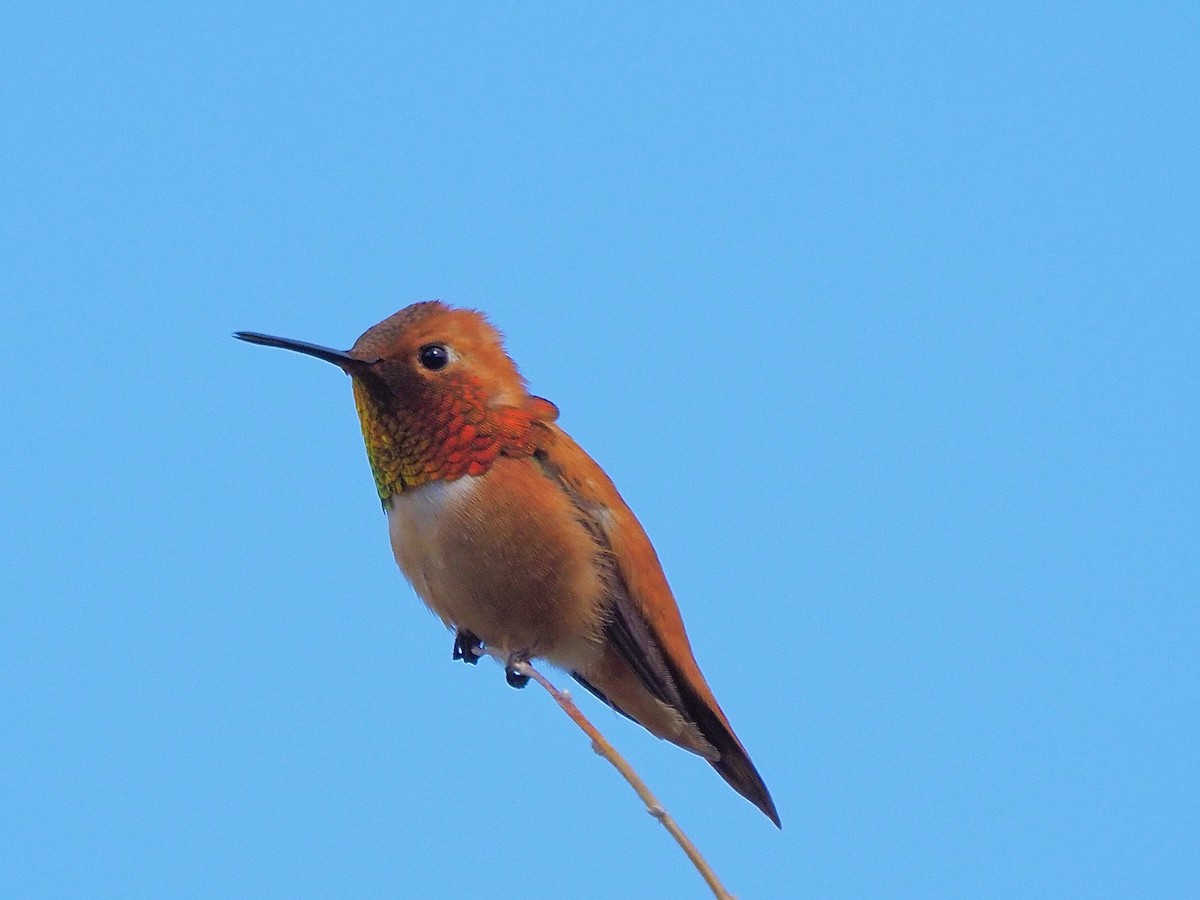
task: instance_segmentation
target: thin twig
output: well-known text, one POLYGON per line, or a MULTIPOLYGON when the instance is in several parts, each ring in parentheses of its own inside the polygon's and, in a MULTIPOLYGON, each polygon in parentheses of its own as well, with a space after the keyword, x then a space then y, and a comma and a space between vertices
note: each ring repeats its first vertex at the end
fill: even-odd
MULTIPOLYGON (((712 869, 695 846, 650 790, 633 768, 616 750, 602 734, 582 713, 574 703, 569 693, 557 689, 551 682, 528 662, 513 663, 513 668, 521 674, 527 675, 539 684, 590 739, 594 750, 612 764, 637 793, 651 815, 660 822, 676 841, 703 878, 718 900, 734 900, 733 895, 726 890, 712 869)), ((484 650, 503 664, 507 661, 501 655, 484 650)))

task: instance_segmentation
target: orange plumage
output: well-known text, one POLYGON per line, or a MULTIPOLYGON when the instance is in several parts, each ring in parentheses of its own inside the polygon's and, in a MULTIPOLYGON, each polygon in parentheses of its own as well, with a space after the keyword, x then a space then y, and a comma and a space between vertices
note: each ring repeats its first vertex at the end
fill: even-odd
POLYGON ((695 662, 676 602, 648 537, 603 470, 556 424, 557 410, 550 402, 529 394, 497 331, 479 313, 430 302, 411 305, 365 332, 348 353, 256 334, 238 334, 246 340, 305 352, 338 364, 353 377, 355 399, 376 484, 387 514, 395 559, 422 600, 457 633, 456 655, 474 661, 473 650, 481 643, 514 661, 541 657, 565 669, 591 691, 654 734, 706 758, 731 785, 779 825, 775 804, 695 662))

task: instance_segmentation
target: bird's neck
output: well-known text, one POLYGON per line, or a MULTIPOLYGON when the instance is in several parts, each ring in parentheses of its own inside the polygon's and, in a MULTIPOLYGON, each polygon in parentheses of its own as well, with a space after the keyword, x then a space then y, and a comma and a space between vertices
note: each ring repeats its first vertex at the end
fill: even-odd
POLYGON ((527 411, 513 407, 489 408, 485 392, 478 384, 465 380, 452 392, 412 398, 411 406, 381 399, 370 387, 355 379, 354 394, 368 456, 380 498, 386 506, 392 497, 430 482, 485 474, 501 454, 513 456, 528 455, 534 451, 531 434, 534 419, 527 411))

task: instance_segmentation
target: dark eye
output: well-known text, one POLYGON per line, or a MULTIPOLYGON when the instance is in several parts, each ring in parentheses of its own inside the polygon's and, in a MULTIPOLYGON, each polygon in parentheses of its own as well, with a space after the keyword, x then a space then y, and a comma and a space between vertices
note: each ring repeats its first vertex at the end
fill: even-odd
POLYGON ((418 355, 419 360, 422 366, 430 370, 438 370, 443 368, 449 361, 449 354, 445 346, 438 344, 429 344, 420 348, 418 355))

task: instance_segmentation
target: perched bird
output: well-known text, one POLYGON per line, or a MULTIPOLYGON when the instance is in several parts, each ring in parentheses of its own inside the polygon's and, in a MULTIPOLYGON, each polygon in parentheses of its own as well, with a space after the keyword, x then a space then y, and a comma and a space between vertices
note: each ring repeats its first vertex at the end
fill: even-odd
POLYGON ((387 517, 395 560, 422 600, 456 633, 453 657, 474 663, 484 646, 508 659, 508 682, 521 687, 525 680, 512 665, 541 657, 564 669, 599 698, 656 735, 705 758, 729 784, 778 825, 780 821, 769 792, 719 706, 695 660, 675 600, 647 535, 606 474, 556 423, 558 409, 548 400, 530 395, 497 330, 480 313, 433 301, 412 304, 366 331, 348 352, 242 331, 234 336, 249 342, 293 350, 331 362, 350 375, 371 468, 387 517))

